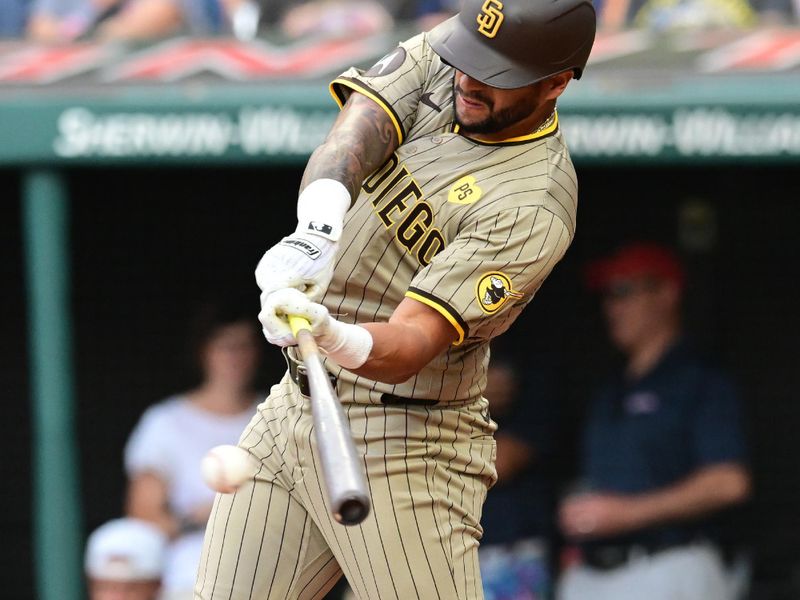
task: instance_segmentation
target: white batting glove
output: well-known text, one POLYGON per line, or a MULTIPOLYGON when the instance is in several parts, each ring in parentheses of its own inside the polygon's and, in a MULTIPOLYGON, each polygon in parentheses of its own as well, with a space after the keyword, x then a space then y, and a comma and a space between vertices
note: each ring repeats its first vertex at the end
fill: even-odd
POLYGON ((262 256, 255 270, 256 281, 263 294, 268 294, 277 290, 289 287, 297 289, 315 299, 321 299, 332 277, 333 271, 333 264, 337 246, 336 242, 296 233, 285 237, 262 256))
POLYGON ((283 347, 297 344, 288 321, 288 315, 299 316, 308 320, 311 326, 311 331, 320 349, 342 367, 352 369, 362 366, 368 359, 373 343, 373 339, 370 333, 362 327, 341 322, 331 317, 326 307, 312 301, 297 289, 285 288, 262 296, 262 309, 259 316, 265 336, 270 343, 283 347))
POLYGON ((263 255, 255 270, 255 277, 263 296, 280 289, 290 287, 298 289, 313 299, 321 299, 332 278, 334 261, 343 225, 344 216, 349 208, 351 199, 349 193, 341 183, 331 179, 318 179, 308 185, 299 196, 297 209, 298 225, 294 233, 285 237, 263 255))
POLYGON ((288 321, 288 315, 303 317, 311 323, 312 334, 322 334, 326 332, 331 318, 326 307, 322 305, 311 301, 305 294, 294 288, 285 288, 266 294, 262 294, 259 317, 266 339, 272 344, 284 347, 298 344, 288 321))

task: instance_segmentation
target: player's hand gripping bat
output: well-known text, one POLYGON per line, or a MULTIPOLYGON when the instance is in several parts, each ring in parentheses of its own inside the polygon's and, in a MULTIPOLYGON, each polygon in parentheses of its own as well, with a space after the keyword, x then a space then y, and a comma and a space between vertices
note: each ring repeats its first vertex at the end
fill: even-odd
POLYGON ((359 467, 351 432, 342 408, 323 365, 321 355, 312 334, 309 322, 301 317, 289 316, 289 323, 298 343, 309 383, 315 432, 320 453, 330 510, 335 520, 344 525, 356 525, 363 521, 370 511, 370 502, 363 473, 359 467))

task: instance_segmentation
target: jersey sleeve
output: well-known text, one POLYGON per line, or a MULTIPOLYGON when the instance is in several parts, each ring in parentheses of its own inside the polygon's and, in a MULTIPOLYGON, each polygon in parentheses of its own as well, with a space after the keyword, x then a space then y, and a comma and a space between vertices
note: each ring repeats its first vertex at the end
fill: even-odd
POLYGON ((419 100, 423 92, 431 63, 434 59, 432 51, 427 43, 425 34, 420 34, 402 43, 369 69, 365 71, 353 67, 347 70, 330 84, 330 92, 341 108, 353 91, 360 92, 375 101, 390 117, 396 129, 401 144, 406 138, 408 132, 415 122, 419 100))
POLYGON ((166 480, 170 479, 171 466, 169 462, 169 453, 166 446, 169 434, 167 430, 165 419, 166 416, 160 406, 153 406, 144 413, 129 437, 124 450, 124 459, 127 476, 131 477, 144 472, 155 472, 166 480))
POLYGON ((458 333, 457 345, 465 340, 484 341, 503 333, 515 320, 565 253, 571 241, 571 235, 562 220, 542 206, 519 206, 477 216, 413 279, 406 295, 435 309, 451 323, 458 333))

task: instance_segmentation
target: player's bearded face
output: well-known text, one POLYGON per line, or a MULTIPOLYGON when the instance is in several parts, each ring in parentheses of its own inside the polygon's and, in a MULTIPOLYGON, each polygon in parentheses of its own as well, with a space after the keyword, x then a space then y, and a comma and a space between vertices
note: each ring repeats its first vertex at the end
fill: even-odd
POLYGON ((459 85, 459 79, 464 82, 465 78, 454 77, 453 88, 456 118, 463 133, 494 134, 507 129, 531 116, 538 108, 537 95, 533 85, 528 88, 512 90, 503 90, 489 87, 470 80, 465 80, 472 84, 465 88, 459 85))

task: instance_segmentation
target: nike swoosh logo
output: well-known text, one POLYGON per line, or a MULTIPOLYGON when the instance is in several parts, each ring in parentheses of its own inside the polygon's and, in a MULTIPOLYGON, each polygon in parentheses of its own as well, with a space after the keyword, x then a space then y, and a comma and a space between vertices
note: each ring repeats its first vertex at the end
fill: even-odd
POLYGON ((437 112, 441 112, 442 108, 435 103, 431 100, 432 92, 426 92, 420 97, 420 102, 432 108, 437 112))

